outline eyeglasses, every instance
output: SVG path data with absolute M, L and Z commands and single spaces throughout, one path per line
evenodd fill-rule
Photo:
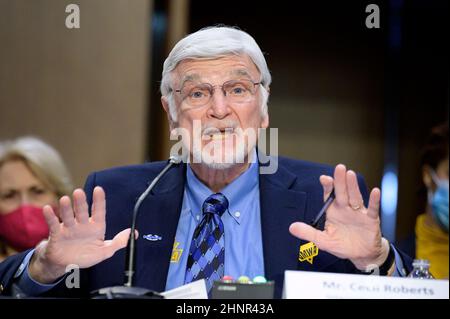
M 220 87 L 224 95 L 229 103 L 245 103 L 251 101 L 256 91 L 256 86 L 262 83 L 260 82 L 256 83 L 248 79 L 241 79 L 239 80 L 232 80 L 225 82 L 221 85 L 216 85 L 214 86 L 208 83 L 204 83 L 198 84 L 190 82 L 186 82 L 181 89 L 175 90 L 175 92 L 180 93 L 182 100 L 192 107 L 198 107 L 203 106 L 210 102 L 216 87 Z

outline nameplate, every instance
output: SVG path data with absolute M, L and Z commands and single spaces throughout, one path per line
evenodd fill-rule
M 283 294 L 283 298 L 290 299 L 449 299 L 449 280 L 420 279 L 366 275 L 327 273 L 300 271 L 286 271 L 285 276 Z
M 208 299 L 208 296 L 205 279 L 201 279 L 171 290 L 160 293 L 167 299 Z

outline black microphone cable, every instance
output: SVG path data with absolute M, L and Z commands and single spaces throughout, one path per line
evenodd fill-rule
M 124 286 L 129 287 L 133 287 L 133 278 L 135 271 L 135 255 L 136 245 L 135 247 L 136 240 L 135 236 L 136 224 L 137 217 L 139 209 L 143 201 L 165 173 L 174 165 L 178 164 L 182 162 L 182 157 L 178 156 L 171 156 L 168 161 L 168 164 L 164 168 L 153 180 L 144 192 L 140 196 L 137 201 L 134 207 L 133 212 L 131 229 L 129 241 L 127 246 L 126 259 L 127 263 L 126 265 L 127 267 L 125 271 L 125 281 Z

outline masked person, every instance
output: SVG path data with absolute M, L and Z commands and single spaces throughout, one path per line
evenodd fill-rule
M 423 151 L 421 163 L 423 182 L 427 190 L 428 197 L 425 213 L 418 216 L 416 223 L 416 258 L 421 259 L 425 259 L 430 261 L 430 271 L 434 277 L 439 279 L 448 278 L 449 274 L 449 184 L 449 151 L 448 124 L 444 124 L 434 128 Z
M 72 189 L 72 182 L 63 160 L 56 150 L 39 139 L 32 137 L 24 137 L 13 141 L 7 141 L 0 143 L 0 261 L 9 256 L 35 246 L 42 240 L 47 238 L 49 233 L 48 226 L 43 215 L 43 206 L 49 204 L 57 209 L 57 201 L 59 197 L 70 193 Z

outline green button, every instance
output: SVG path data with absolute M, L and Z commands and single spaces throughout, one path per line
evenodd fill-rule
M 254 277 L 252 281 L 254 282 L 252 283 L 267 283 L 267 281 L 264 276 L 258 276 Z

